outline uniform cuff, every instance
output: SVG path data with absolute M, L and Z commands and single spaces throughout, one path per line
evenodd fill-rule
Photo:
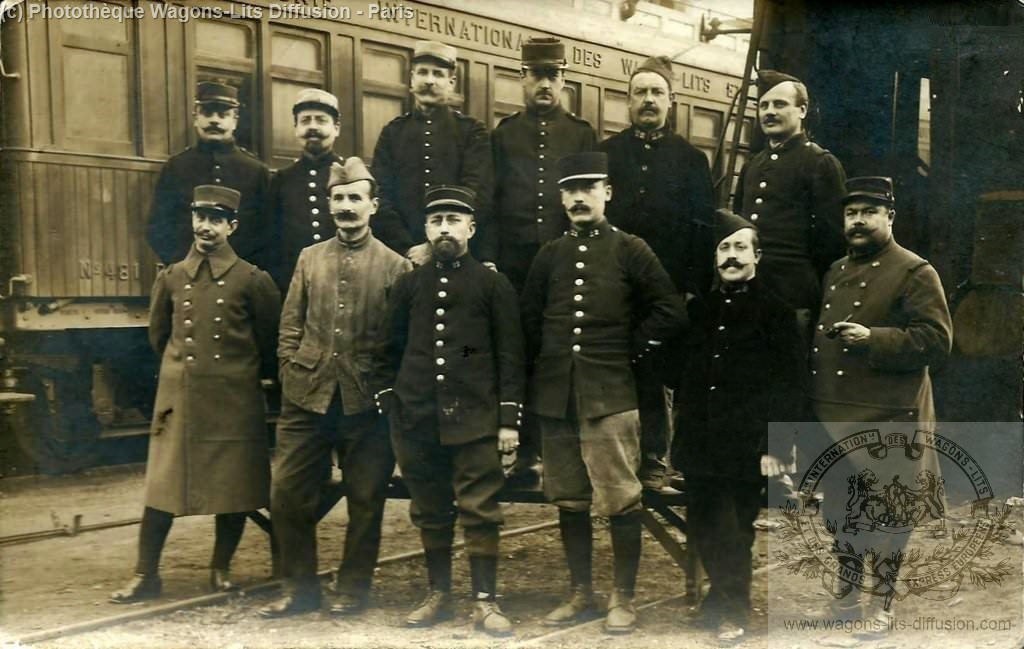
M 385 415 L 389 413 L 396 397 L 392 388 L 387 388 L 374 393 L 374 401 L 378 412 Z
M 506 402 L 504 401 L 500 403 L 499 420 L 499 426 L 505 428 L 520 428 L 522 424 L 523 404 L 518 402 Z

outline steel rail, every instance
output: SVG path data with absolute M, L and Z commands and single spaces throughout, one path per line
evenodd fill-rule
M 37 643 L 169 614 L 177 611 L 218 604 L 234 598 L 272 591 L 281 586 L 281 580 L 272 580 L 237 591 L 226 593 L 213 593 L 161 604 L 105 617 L 71 624 L 26 634 L 13 640 L 13 646 L 30 645 Z M 502 539 L 533 533 L 558 526 L 558 521 L 554 520 L 499 532 Z M 414 559 L 425 555 L 421 549 L 397 554 L 379 559 L 377 566 Z M 334 574 L 334 569 L 319 571 L 318 576 L 322 579 Z M 453 542 L 453 550 L 465 547 L 464 541 Z

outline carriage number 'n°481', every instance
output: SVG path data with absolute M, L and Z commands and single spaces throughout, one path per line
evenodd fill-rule
M 140 267 L 138 262 L 132 263 L 122 263 L 118 264 L 110 262 L 101 262 L 88 259 L 79 259 L 80 279 L 90 279 L 96 277 L 104 277 L 109 280 L 114 280 L 127 281 L 131 279 L 137 280 L 140 279 Z

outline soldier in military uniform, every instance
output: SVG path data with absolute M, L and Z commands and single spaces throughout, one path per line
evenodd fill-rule
M 710 589 L 702 604 L 703 623 L 718 631 L 720 642 L 734 642 L 743 637 L 751 606 L 753 525 L 760 509 L 764 477 L 778 477 L 792 464 L 793 435 L 782 436 L 768 423 L 799 421 L 804 410 L 803 378 L 806 350 L 796 324 L 794 311 L 762 286 L 759 265 L 761 254 L 756 227 L 726 209 L 716 213 L 716 266 L 720 279 L 717 290 L 688 304 L 692 324 L 682 350 L 679 381 L 677 430 L 673 443 L 673 465 L 685 471 L 688 500 L 688 530 L 710 580 Z
M 596 147 L 595 132 L 589 123 L 565 109 L 561 104 L 567 66 L 564 43 L 552 38 L 532 38 L 523 44 L 521 75 L 526 109 L 503 118 L 492 134 L 495 176 L 494 222 L 497 231 L 498 267 L 510 280 L 517 291 L 521 290 L 531 263 L 541 245 L 562 235 L 569 223 L 560 202 L 556 162 L 565 155 L 592 150 Z
M 343 160 L 331 149 L 339 132 L 339 103 L 334 95 L 320 89 L 305 89 L 298 92 L 292 108 L 296 136 L 302 144 L 302 154 L 290 165 L 278 171 L 272 180 L 269 193 L 269 217 L 276 236 L 276 253 L 273 265 L 269 268 L 283 293 L 288 289 L 299 254 L 303 248 L 331 239 L 335 233 L 335 226 L 330 214 L 328 194 L 325 187 L 332 165 Z
M 491 227 L 482 233 L 491 253 L 497 245 L 498 269 L 508 277 L 517 291 L 521 291 L 531 263 L 541 245 L 562 235 L 569 223 L 561 204 L 557 184 L 556 162 L 565 155 L 593 150 L 596 145 L 595 133 L 590 124 L 566 110 L 561 104 L 567 66 L 564 43 L 552 38 L 531 38 L 522 47 L 522 81 L 526 110 L 503 118 L 492 134 L 495 175 L 494 219 Z M 539 477 L 538 453 L 540 445 L 539 432 L 532 416 L 528 415 L 521 433 L 521 446 L 510 479 L 525 486 L 534 484 Z
M 944 360 L 951 351 L 952 326 L 944 291 L 937 273 L 927 261 L 899 245 L 892 237 L 892 225 L 895 215 L 892 180 L 885 177 L 849 178 L 843 202 L 845 233 L 850 253 L 834 263 L 825 277 L 825 291 L 811 349 L 812 385 L 812 407 L 826 434 L 822 447 L 813 450 L 820 453 L 828 444 L 867 427 L 869 422 L 912 422 L 911 430 L 935 430 L 935 414 L 929 368 Z M 829 469 L 828 474 L 839 478 L 836 485 L 825 484 L 824 517 L 842 523 L 846 514 L 845 479 L 866 469 L 851 454 Z M 883 558 L 904 546 L 908 535 L 883 531 L 861 535 L 851 543 L 871 547 Z M 835 605 L 833 613 L 858 617 L 865 613 L 858 604 L 859 590 L 855 589 Z M 926 467 L 938 476 L 938 461 L 933 451 L 926 450 L 915 464 L 897 473 L 915 476 Z M 870 604 L 878 607 L 882 600 L 872 596 Z M 888 614 L 878 609 L 873 613 L 885 618 Z M 838 492 L 842 498 L 829 495 Z
M 694 295 L 706 295 L 710 288 L 713 271 L 713 243 L 712 236 L 713 192 L 709 164 L 703 153 L 669 128 L 668 115 L 673 99 L 671 62 L 664 56 L 650 58 L 633 72 L 629 85 L 630 127 L 600 143 L 599 149 L 608 154 L 610 181 L 614 190 L 607 209 L 608 221 L 627 232 L 643 238 L 653 250 L 679 290 Z M 641 427 L 642 455 L 640 478 L 646 488 L 658 490 L 663 486 L 666 468 L 664 458 L 668 449 L 669 425 L 668 406 L 661 373 L 654 357 L 646 357 L 636 368 Z
M 426 194 L 426 232 L 433 248 L 433 261 L 400 278 L 390 298 L 388 326 L 381 330 L 381 344 L 374 363 L 374 386 L 380 409 L 390 415 L 394 449 L 411 499 L 411 520 L 420 530 L 427 565 L 430 593 L 405 621 L 410 626 L 428 626 L 452 615 L 451 580 L 454 528 L 457 516 L 463 526 L 472 582 L 475 625 L 491 635 L 510 634 L 511 624 L 496 603 L 499 528 L 504 519 L 496 496 L 504 483 L 500 453 L 513 453 L 517 445 L 523 397 L 525 390 L 523 341 L 516 293 L 504 275 L 488 270 L 468 253 L 468 241 L 474 234 L 475 195 L 468 187 L 434 186 Z
M 468 187 L 474 191 L 479 201 L 476 217 L 477 226 L 484 228 L 489 212 L 493 178 L 490 144 L 485 124 L 446 105 L 455 87 L 456 48 L 433 41 L 416 41 L 410 75 L 410 85 L 415 105 L 413 110 L 394 119 L 383 128 L 375 148 L 372 169 L 380 185 L 381 208 L 373 223 L 374 233 L 387 245 L 420 265 L 429 261 L 431 248 L 426 240 L 422 213 L 423 197 L 428 189 L 445 183 Z M 482 262 L 495 262 L 489 251 L 480 251 L 475 254 Z
M 604 628 L 611 633 L 627 633 L 635 629 L 636 611 L 632 601 L 641 548 L 641 486 L 636 474 L 639 463 L 639 417 L 631 358 L 681 332 L 686 323 L 685 310 L 672 281 L 646 242 L 609 224 L 604 216 L 605 203 L 610 197 L 607 155 L 599 151 L 569 155 L 558 162 L 560 194 L 573 226 L 565 235 L 544 245 L 534 259 L 521 297 L 528 359 L 533 365 L 527 402 L 529 410 L 539 416 L 545 462 L 544 495 L 559 508 L 559 522 L 573 587 L 569 599 L 545 617 L 545 625 L 568 625 L 593 608 L 591 569 L 592 540 L 591 505 L 598 515 L 610 517 L 615 580 Z
M 758 117 L 760 126 L 767 139 L 767 146 L 748 161 L 741 171 L 734 199 L 733 209 L 758 227 L 763 251 L 761 267 L 765 287 L 776 294 L 796 310 L 799 324 L 809 330 L 821 301 L 821 278 L 832 262 L 844 254 L 841 201 L 844 195 L 845 173 L 840 163 L 831 153 L 809 140 L 802 127 L 808 110 L 807 88 L 795 77 L 770 70 L 761 70 L 758 74 Z
M 239 228 L 247 227 L 236 218 L 242 201 L 239 192 L 223 186 L 201 185 L 193 189 L 192 214 L 193 245 L 183 260 L 169 265 L 158 274 L 151 293 L 149 337 L 154 350 L 162 357 L 149 446 L 136 575 L 128 585 L 110 596 L 114 603 L 128 603 L 160 596 L 159 559 L 174 516 L 214 514 L 216 535 L 209 583 L 214 591 L 234 590 L 228 567 L 243 533 L 246 513 L 269 505 L 270 467 L 262 377 L 273 376 L 275 345 L 281 298 L 269 275 L 236 255 L 227 239 Z
M 240 192 L 242 197 L 238 215 L 243 226 L 233 238 L 232 246 L 237 255 L 253 264 L 266 267 L 273 239 L 264 222 L 263 205 L 270 180 L 269 169 L 252 154 L 238 146 L 234 139 L 240 105 L 237 89 L 229 85 L 203 81 L 197 87 L 193 124 L 199 139 L 197 144 L 170 158 L 163 167 L 158 178 L 148 218 L 147 240 L 163 264 L 181 260 L 189 251 L 193 241 L 190 206 L 195 186 L 210 184 L 230 187 Z
M 379 203 L 374 196 L 375 180 L 357 156 L 331 166 L 326 183 L 336 236 L 301 250 L 282 312 L 278 352 L 283 404 L 277 424 L 277 456 L 270 508 L 286 586 L 282 597 L 259 611 L 265 617 L 279 617 L 313 610 L 320 606 L 320 589 L 317 574 L 316 514 L 321 485 L 327 476 L 331 452 L 336 449 L 345 484 L 349 518 L 343 555 L 336 579 L 337 600 L 331 607 L 332 615 L 356 614 L 366 606 L 379 549 L 386 487 L 395 466 L 384 419 L 378 416 L 366 384 L 377 330 L 384 324 L 389 290 L 412 265 L 373 237 L 368 224 Z

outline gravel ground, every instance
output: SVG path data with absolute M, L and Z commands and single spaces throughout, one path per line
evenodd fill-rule
M 459 600 L 456 619 L 429 629 L 405 629 L 402 618 L 425 592 L 425 570 L 418 558 L 379 566 L 371 608 L 358 618 L 339 620 L 318 612 L 274 622 L 259 618 L 255 611 L 274 595 L 267 593 L 42 642 L 33 646 L 60 648 L 92 647 L 226 649 L 305 647 L 383 648 L 544 647 L 633 649 L 718 646 L 713 634 L 693 627 L 693 611 L 683 600 L 682 573 L 652 537 L 646 535 L 637 598 L 642 608 L 638 632 L 625 638 L 604 635 L 599 621 L 554 634 L 538 622 L 559 601 L 565 590 L 567 577 L 556 528 L 503 540 L 500 573 L 503 607 L 517 625 L 514 637 L 504 640 L 489 639 L 473 630 L 468 599 Z M 911 596 L 898 605 L 896 620 L 910 628 L 868 639 L 852 630 L 824 630 L 821 609 L 828 602 L 819 581 L 788 573 L 774 558 L 776 551 L 789 549 L 777 512 L 763 511 L 767 529 L 759 533 L 756 549 L 755 613 L 742 647 L 914 647 L 929 646 L 1022 647 L 1021 533 L 1014 531 L 1007 544 L 994 546 L 986 564 L 1006 558 L 1010 571 L 1000 582 L 975 585 L 966 580 L 955 597 L 941 602 Z M 138 527 L 133 526 L 0 548 L 0 647 L 18 647 L 14 639 L 45 630 L 154 606 L 146 603 L 119 608 L 105 599 L 131 575 Z M 139 516 L 142 468 L 135 466 L 56 478 L 23 478 L 0 481 L 0 535 L 51 528 L 54 516 L 66 523 L 78 512 L 84 524 Z M 162 563 L 165 602 L 205 594 L 208 560 L 212 546 L 212 516 L 177 519 Z M 269 578 L 269 552 L 265 534 L 250 524 L 232 570 L 243 586 L 262 583 Z M 406 500 L 388 502 L 382 557 L 418 549 L 418 535 L 408 521 Z M 321 568 L 331 568 L 340 560 L 345 514 L 340 506 L 320 525 Z M 611 554 L 606 521 L 597 520 L 595 538 L 595 573 L 597 589 L 606 594 L 611 582 Z M 550 505 L 507 505 L 507 529 L 556 519 L 556 513 Z M 463 595 L 468 589 L 468 570 L 463 553 L 456 553 L 456 587 Z M 915 538 L 910 545 L 930 553 L 940 542 L 930 538 Z M 966 506 L 950 511 L 949 521 L 970 523 Z M 810 624 L 817 620 L 819 628 L 787 628 L 787 622 Z M 1005 628 L 992 631 L 980 627 L 995 620 Z M 1010 521 L 1019 529 L 1022 516 L 1014 511 Z

